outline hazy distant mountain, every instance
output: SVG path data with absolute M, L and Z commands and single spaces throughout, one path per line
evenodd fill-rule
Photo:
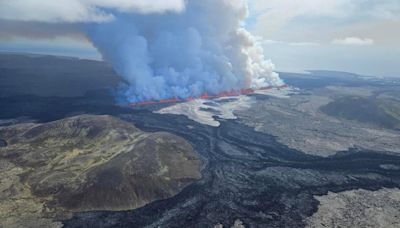
M 84 95 L 87 91 L 105 88 L 114 88 L 122 79 L 114 73 L 113 69 L 104 62 L 88 60 L 83 60 L 75 58 L 40 55 L 24 54 L 0 53 L 0 97 L 18 95 L 58 96 L 69 97 L 80 96 Z

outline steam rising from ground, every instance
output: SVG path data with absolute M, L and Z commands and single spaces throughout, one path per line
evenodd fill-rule
M 282 82 L 277 74 L 273 72 L 273 63 L 264 59 L 263 50 L 257 44 L 256 39 L 242 27 L 243 21 L 247 15 L 247 6 L 245 0 L 187 0 L 185 9 L 181 11 L 158 13 L 131 13 L 111 12 L 116 19 L 105 23 L 91 23 L 86 28 L 89 38 L 102 54 L 104 59 L 110 62 L 119 75 L 123 76 L 129 85 L 123 90 L 123 95 L 129 102 L 163 99 L 175 97 L 183 98 L 199 96 L 205 92 L 214 93 L 227 90 L 254 87 L 282 85 Z
M 161 109 L 154 113 L 164 114 L 185 115 L 190 119 L 203 124 L 216 127 L 220 126 L 220 119 L 237 119 L 236 112 L 239 111 L 245 111 L 251 108 L 256 102 L 256 98 L 252 96 L 240 95 L 241 96 L 229 97 L 224 97 L 211 100 L 203 99 L 196 99 L 192 101 L 175 104 Z M 296 90 L 292 88 L 282 88 L 278 89 L 260 90 L 254 92 L 260 94 L 272 97 L 281 98 L 279 99 L 289 98 L 291 94 L 295 94 Z

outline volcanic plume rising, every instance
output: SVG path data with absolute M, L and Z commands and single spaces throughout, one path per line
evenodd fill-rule
M 90 23 L 86 27 L 88 37 L 102 54 L 104 59 L 112 64 L 117 73 L 126 79 L 127 84 L 123 91 L 123 97 L 130 102 L 165 99 L 175 97 L 179 98 L 198 97 L 205 92 L 216 94 L 222 91 L 237 90 L 245 88 L 257 88 L 267 86 L 278 86 L 283 84 L 278 75 L 273 72 L 273 64 L 264 57 L 263 50 L 252 35 L 243 28 L 243 22 L 247 15 L 247 5 L 245 0 L 187 0 L 185 7 L 181 12 L 170 11 L 162 13 L 137 13 L 111 12 L 115 18 L 109 22 L 95 23 Z

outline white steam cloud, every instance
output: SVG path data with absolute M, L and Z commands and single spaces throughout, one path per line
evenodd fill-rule
M 247 6 L 244 0 L 187 0 L 185 10 L 179 13 L 149 14 L 134 13 L 126 14 L 117 12 L 113 13 L 115 20 L 107 23 L 99 23 L 87 25 L 87 30 L 89 38 L 102 54 L 104 58 L 112 64 L 117 72 L 125 78 L 129 84 L 124 94 L 129 101 L 136 101 L 162 99 L 177 97 L 183 98 L 200 96 L 203 92 L 216 93 L 227 90 L 254 87 L 282 85 L 282 82 L 277 74 L 273 72 L 273 64 L 269 61 L 265 60 L 262 48 L 257 45 L 257 40 L 242 27 L 242 23 L 247 15 Z
M 58 23 L 61 27 L 69 23 L 81 25 L 82 30 L 101 53 L 104 59 L 112 64 L 117 73 L 125 78 L 128 84 L 123 90 L 123 97 L 131 102 L 172 98 L 198 97 L 205 92 L 216 93 L 233 89 L 254 88 L 265 86 L 277 86 L 283 83 L 277 74 L 273 72 L 274 67 L 272 63 L 264 57 L 263 50 L 259 44 L 258 40 L 243 28 L 243 22 L 248 13 L 246 0 L 86 0 L 0 0 L 0 18 L 4 20 L 40 22 L 46 25 Z
M 346 37 L 348 38 L 340 39 L 336 39 L 332 41 L 333 44 L 346 45 L 356 45 L 360 46 L 373 45 L 375 40 L 367 38 L 351 37 Z

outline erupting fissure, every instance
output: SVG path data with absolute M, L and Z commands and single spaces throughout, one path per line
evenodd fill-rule
M 286 84 L 283 84 L 283 85 L 275 87 L 270 86 L 264 87 L 262 87 L 256 90 L 257 89 L 250 89 L 252 88 L 246 89 L 237 90 L 225 91 L 221 92 L 215 95 L 210 95 L 209 93 L 205 93 L 198 97 L 194 98 L 195 97 L 191 97 L 184 99 L 174 98 L 170 99 L 156 100 L 137 102 L 130 103 L 129 105 L 133 107 L 151 105 L 153 105 L 171 103 L 184 102 L 191 101 L 199 99 L 213 99 L 225 97 L 233 97 L 243 95 L 247 95 L 255 93 L 257 91 L 262 91 L 274 89 L 274 88 L 279 89 L 284 89 L 290 87 Z

